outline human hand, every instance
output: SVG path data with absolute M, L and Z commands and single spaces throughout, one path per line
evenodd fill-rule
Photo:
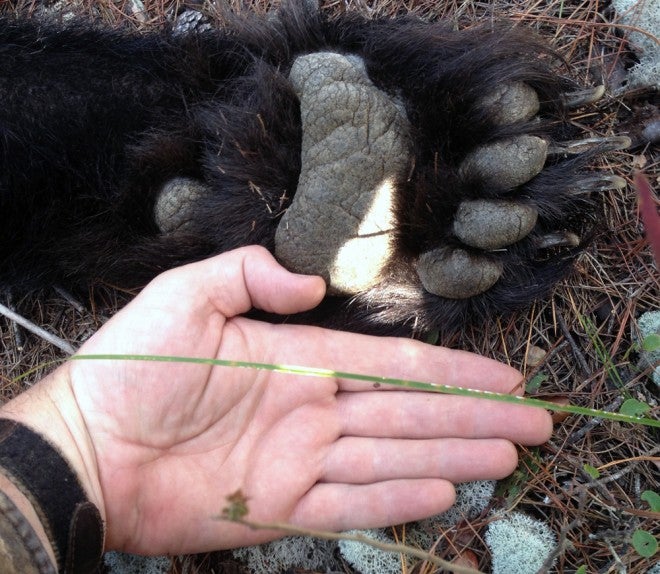
M 551 429 L 550 416 L 542 410 L 469 398 L 372 387 L 366 383 L 333 378 L 319 379 L 246 369 L 184 363 L 78 360 L 65 364 L 50 377 L 3 408 L 3 413 L 35 428 L 64 451 L 107 522 L 106 548 L 147 554 L 199 552 L 262 542 L 279 534 L 211 519 L 225 506 L 225 497 L 240 489 L 248 498 L 251 520 L 288 522 L 303 527 L 337 530 L 383 526 L 421 518 L 446 510 L 454 500 L 453 482 L 504 477 L 514 469 L 518 458 L 513 443 L 538 444 L 548 439 Z M 306 326 L 266 324 L 239 316 L 253 307 L 285 314 L 311 309 L 325 293 L 322 279 L 289 274 L 264 249 L 251 246 L 162 274 L 82 347 L 80 354 L 157 354 L 301 365 L 508 392 L 517 387 L 522 377 L 514 369 L 473 354 L 434 347 L 410 340 L 364 336 Z

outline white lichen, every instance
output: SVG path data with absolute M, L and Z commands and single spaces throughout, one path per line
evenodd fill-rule
M 456 525 L 461 521 L 473 519 L 483 513 L 490 503 L 495 491 L 496 481 L 483 480 L 458 484 L 456 488 L 456 503 L 447 511 L 416 523 L 407 529 L 408 540 L 421 548 L 428 549 L 434 544 L 439 533 Z
M 171 563 L 171 558 L 162 556 L 156 557 L 147 557 L 118 552 L 109 552 L 104 555 L 104 561 L 109 573 L 110 574 L 166 574 L 170 571 Z
M 427 550 L 433 546 L 440 532 L 454 526 L 462 520 L 472 519 L 481 514 L 488 506 L 495 491 L 496 481 L 488 481 L 484 480 L 460 484 L 456 486 L 456 502 L 448 511 L 418 522 L 409 524 L 406 529 L 405 544 Z M 339 545 L 340 551 L 345 559 L 362 574 L 366 574 L 386 572 L 395 572 L 399 574 L 401 570 L 401 555 L 384 552 L 364 544 L 341 541 Z M 389 543 L 395 542 L 387 529 L 368 530 L 354 531 L 370 538 Z
M 329 567 L 335 567 L 333 555 L 336 548 L 336 542 L 321 540 L 309 537 L 289 537 L 258 546 L 240 548 L 233 551 L 234 557 L 243 562 L 251 574 L 273 574 L 293 568 L 300 568 L 308 570 L 319 570 L 324 571 Z
M 637 28 L 641 31 L 626 31 L 626 36 L 632 49 L 640 61 L 629 70 L 628 81 L 628 87 L 655 87 L 660 90 L 660 44 L 658 40 L 660 36 L 660 3 L 656 0 L 613 0 L 612 4 L 616 11 L 619 21 L 625 25 Z
M 362 574 L 401 574 L 402 570 L 402 561 L 405 560 L 400 554 L 384 551 L 363 543 L 354 541 L 342 540 L 339 543 L 339 548 L 342 556 L 352 567 Z M 384 529 L 373 529 L 369 530 L 356 530 L 348 532 L 348 534 L 358 534 L 371 539 L 387 543 L 392 543 L 392 538 L 388 535 L 388 531 Z
M 485 541 L 491 552 L 492 560 L 492 574 L 536 574 L 544 564 L 556 546 L 556 537 L 547 524 L 519 512 L 512 512 L 503 516 L 495 516 L 492 522 L 488 525 L 485 536 Z
M 638 318 L 638 325 L 640 336 L 639 344 L 642 348 L 645 339 L 652 335 L 660 335 L 660 311 L 651 311 L 645 313 Z M 660 349 L 646 351 L 642 350 L 640 354 L 640 362 L 639 366 L 643 369 L 654 366 L 652 378 L 656 385 L 660 386 Z

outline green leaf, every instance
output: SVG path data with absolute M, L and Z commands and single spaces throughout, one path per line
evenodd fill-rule
M 657 551 L 658 547 L 658 543 L 654 536 L 645 530 L 639 529 L 632 534 L 632 544 L 639 555 L 645 558 L 651 558 Z
M 575 572 L 575 574 L 587 574 L 587 569 L 586 565 L 581 565 Z
M 643 350 L 647 352 L 651 352 L 655 351 L 660 350 L 660 334 L 653 333 L 644 338 L 642 345 Z
M 647 490 L 641 493 L 641 499 L 647 502 L 653 512 L 660 512 L 660 495 L 652 490 Z
M 632 399 L 628 399 L 622 404 L 619 412 L 631 416 L 641 416 L 650 410 L 650 406 L 647 404 L 638 400 L 630 398 Z
M 542 383 L 546 382 L 549 376 L 543 373 L 538 373 L 527 383 L 526 388 L 526 394 L 533 394 L 537 392 L 540 387 Z
M 590 465 L 585 463 L 583 466 L 583 470 L 592 478 L 594 479 L 598 479 L 600 477 L 600 473 L 598 469 Z

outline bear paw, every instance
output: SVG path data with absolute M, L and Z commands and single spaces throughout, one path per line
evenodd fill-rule
M 395 67 L 396 36 L 388 56 L 363 50 L 325 50 L 308 52 L 293 58 L 286 72 L 286 84 L 294 93 L 300 121 L 299 162 L 294 178 L 295 190 L 268 189 L 268 183 L 245 182 L 267 206 L 272 230 L 264 242 L 288 270 L 323 276 L 335 301 L 310 320 L 367 332 L 415 332 L 459 326 L 467 319 L 510 311 L 548 292 L 583 247 L 580 234 L 587 233 L 593 192 L 625 186 L 623 179 L 587 170 L 594 155 L 628 147 L 628 137 L 567 138 L 563 110 L 592 104 L 604 95 L 602 86 L 579 91 L 526 56 L 515 62 L 515 52 L 491 56 L 487 45 L 515 47 L 515 39 L 501 42 L 493 31 L 481 39 L 485 47 L 475 48 L 480 38 L 467 36 L 461 62 L 433 61 L 434 46 L 419 49 L 432 67 L 406 75 Z M 255 110 L 261 130 L 277 124 L 266 109 Z M 251 144 L 238 142 L 241 158 L 263 156 L 262 152 L 246 153 Z M 274 147 L 292 145 L 285 138 L 270 134 Z M 182 198 L 200 195 L 195 181 Z M 180 224 L 160 223 L 163 232 Z M 160 197 L 170 197 L 171 181 Z M 185 199 L 180 220 L 187 220 Z
M 320 275 L 326 279 L 330 294 L 355 295 L 382 282 L 396 257 L 396 183 L 404 178 L 411 161 L 410 128 L 403 102 L 378 89 L 371 81 L 361 59 L 328 51 L 297 57 L 289 75 L 301 103 L 302 139 L 302 168 L 295 197 L 282 218 L 275 236 L 275 253 L 285 266 L 297 272 Z M 515 192 L 505 198 L 487 197 L 460 201 L 447 231 L 453 236 L 453 246 L 443 245 L 421 252 L 416 261 L 417 275 L 425 291 L 442 298 L 466 299 L 487 291 L 499 280 L 505 267 L 497 253 L 526 238 L 536 228 L 539 212 L 526 185 L 543 171 L 550 155 L 584 152 L 596 147 L 601 151 L 626 147 L 630 143 L 626 137 L 596 139 L 554 145 L 539 136 L 523 134 L 475 147 L 457 166 L 461 180 L 479 183 L 483 188 Z M 540 110 L 539 98 L 533 89 L 521 81 L 501 87 L 475 104 L 495 125 L 502 126 L 532 120 Z M 553 232 L 535 240 L 539 249 L 559 246 L 578 247 L 580 239 L 573 233 Z M 607 184 L 617 187 L 625 184 L 617 178 L 576 179 L 574 184 L 582 193 Z M 600 87 L 588 93 L 587 101 L 603 92 Z M 574 105 L 586 102 L 571 96 Z

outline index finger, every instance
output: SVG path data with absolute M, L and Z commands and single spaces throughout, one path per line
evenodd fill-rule
M 347 373 L 465 387 L 496 392 L 522 394 L 522 376 L 520 372 L 509 366 L 473 353 L 434 346 L 410 339 L 372 336 L 297 325 L 271 325 L 241 318 L 240 322 L 250 321 L 250 337 L 259 337 L 262 349 L 270 349 L 267 361 L 277 364 L 287 364 L 334 371 L 338 373 L 337 379 L 340 391 L 362 391 L 373 390 L 375 384 L 382 389 L 401 389 L 388 385 L 379 386 L 373 381 L 362 381 L 346 378 L 340 375 Z M 273 346 L 272 341 L 284 341 L 287 343 Z
M 342 355 L 349 372 L 376 375 L 395 379 L 408 380 L 506 393 L 514 391 L 521 393 L 522 374 L 510 366 L 469 352 L 434 346 L 414 340 L 398 338 L 384 338 L 365 336 L 358 342 L 354 340 L 346 333 L 338 333 L 327 346 L 336 358 L 335 364 L 342 364 L 338 356 Z M 346 391 L 373 389 L 373 382 L 369 389 L 365 389 L 365 384 L 351 379 L 340 379 L 340 389 Z M 400 390 L 400 387 L 385 385 L 381 388 Z

